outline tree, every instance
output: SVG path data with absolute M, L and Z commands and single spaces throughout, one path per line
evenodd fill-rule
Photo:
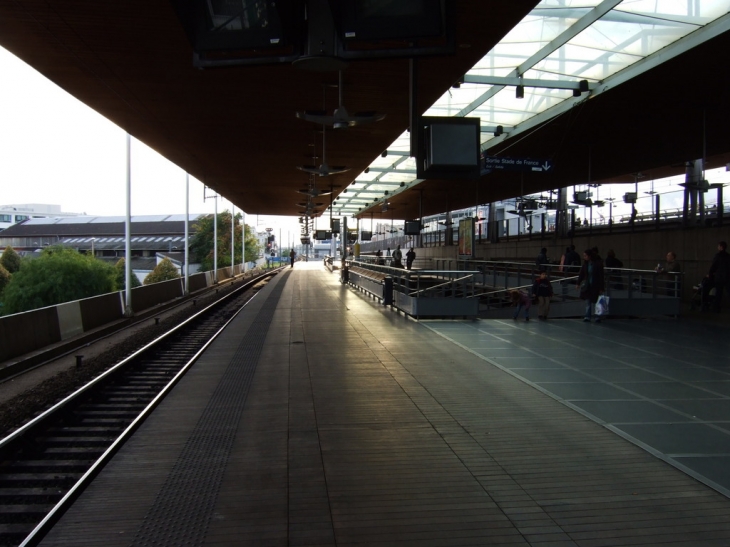
M 213 251 L 213 216 L 209 215 L 198 220 L 190 249 L 195 261 L 200 263 L 202 271 L 209 271 L 213 269 L 214 262 Z M 231 266 L 231 214 L 228 210 L 218 214 L 217 223 L 218 249 L 218 268 Z M 245 255 L 246 262 L 255 261 L 260 257 L 261 247 L 251 227 L 245 225 L 246 251 Z M 234 260 L 236 264 L 241 264 L 241 214 L 237 214 L 233 217 L 235 238 L 234 247 Z
M 5 250 L 0 258 L 0 264 L 11 274 L 15 273 L 20 269 L 21 257 L 17 253 L 11 246 L 7 246 Z
M 115 286 L 116 290 L 122 291 L 126 289 L 126 273 L 125 268 L 126 262 L 124 258 L 122 258 L 114 265 L 115 271 Z M 132 288 L 138 287 L 142 285 L 137 276 L 133 272 L 131 275 L 131 282 Z
M 12 314 L 107 293 L 114 291 L 114 269 L 111 265 L 87 255 L 81 254 L 75 250 L 61 246 L 51 246 L 44 249 L 39 257 L 34 259 L 25 258 L 21 262 L 20 269 L 13 275 L 4 292 L 3 299 L 3 314 Z
M 2 263 L 0 263 L 0 295 L 1 297 L 5 288 L 9 283 L 12 277 L 9 271 L 4 267 Z
M 152 272 L 145 277 L 144 281 L 144 285 L 148 285 L 160 282 L 179 278 L 181 277 L 176 267 L 169 258 L 165 257 L 155 268 Z

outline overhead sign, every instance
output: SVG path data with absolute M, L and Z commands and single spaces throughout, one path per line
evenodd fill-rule
M 548 172 L 553 168 L 552 160 L 525 158 L 497 157 L 493 156 L 484 156 L 484 168 L 490 170 L 530 171 L 533 172 Z

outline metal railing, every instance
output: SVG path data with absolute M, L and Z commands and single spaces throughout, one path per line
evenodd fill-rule
M 400 309 L 418 309 L 418 304 L 409 300 L 461 299 L 478 301 L 478 311 L 502 308 L 509 305 L 509 292 L 515 290 L 531 293 L 533 284 L 542 271 L 533 263 L 520 262 L 460 260 L 456 259 L 434 259 L 432 263 L 436 267 L 430 269 L 406 270 L 376 263 L 376 257 L 362 257 L 358 260 L 347 261 L 350 267 L 361 267 L 379 274 L 379 279 L 375 282 L 380 291 L 385 275 L 392 280 L 394 293 L 401 294 L 402 298 L 394 297 L 394 305 Z M 681 274 L 622 268 L 604 268 L 604 293 L 614 299 L 619 314 L 637 316 L 663 314 L 675 315 L 679 312 L 683 278 Z M 580 267 L 547 264 L 544 269 L 553 288 L 553 303 L 582 303 L 577 283 Z M 371 293 L 381 296 L 374 288 Z
M 377 297 L 390 302 L 390 298 L 383 293 L 382 289 L 392 283 L 392 306 L 413 316 L 461 316 L 476 315 L 478 305 L 475 300 L 479 290 L 479 272 L 468 272 L 455 270 L 431 269 L 408 270 L 377 263 L 377 258 L 361 256 L 358 260 L 350 259 L 346 261 L 348 273 L 348 282 L 371 293 Z
M 618 310 L 630 315 L 678 314 L 683 287 L 683 275 L 679 273 L 667 273 L 654 271 L 623 268 L 604 268 L 604 293 L 618 302 Z M 534 282 L 542 271 L 534 264 L 519 262 L 471 261 L 446 259 L 436 261 L 437 266 L 461 271 L 477 269 L 480 275 L 477 279 L 477 295 L 480 300 L 480 309 L 502 308 L 509 301 L 508 294 L 512 289 L 530 293 Z M 544 267 L 553 288 L 553 302 L 572 302 L 580 300 L 580 294 L 577 283 L 580 266 L 547 265 Z

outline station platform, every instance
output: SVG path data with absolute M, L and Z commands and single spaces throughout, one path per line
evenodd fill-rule
M 616 546 L 621 545 L 730 546 L 730 362 L 727 358 L 730 342 L 726 326 L 679 320 L 608 320 L 596 325 L 573 320 L 414 321 L 345 286 L 319 262 L 297 263 L 271 280 L 225 330 L 40 544 L 46 546 L 365 546 Z

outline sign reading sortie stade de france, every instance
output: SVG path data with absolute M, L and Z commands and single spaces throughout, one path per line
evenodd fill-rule
M 547 172 L 551 170 L 553 165 L 551 160 L 526 158 L 498 157 L 492 156 L 484 156 L 484 168 L 488 170 L 503 170 L 520 171 L 543 172 Z

